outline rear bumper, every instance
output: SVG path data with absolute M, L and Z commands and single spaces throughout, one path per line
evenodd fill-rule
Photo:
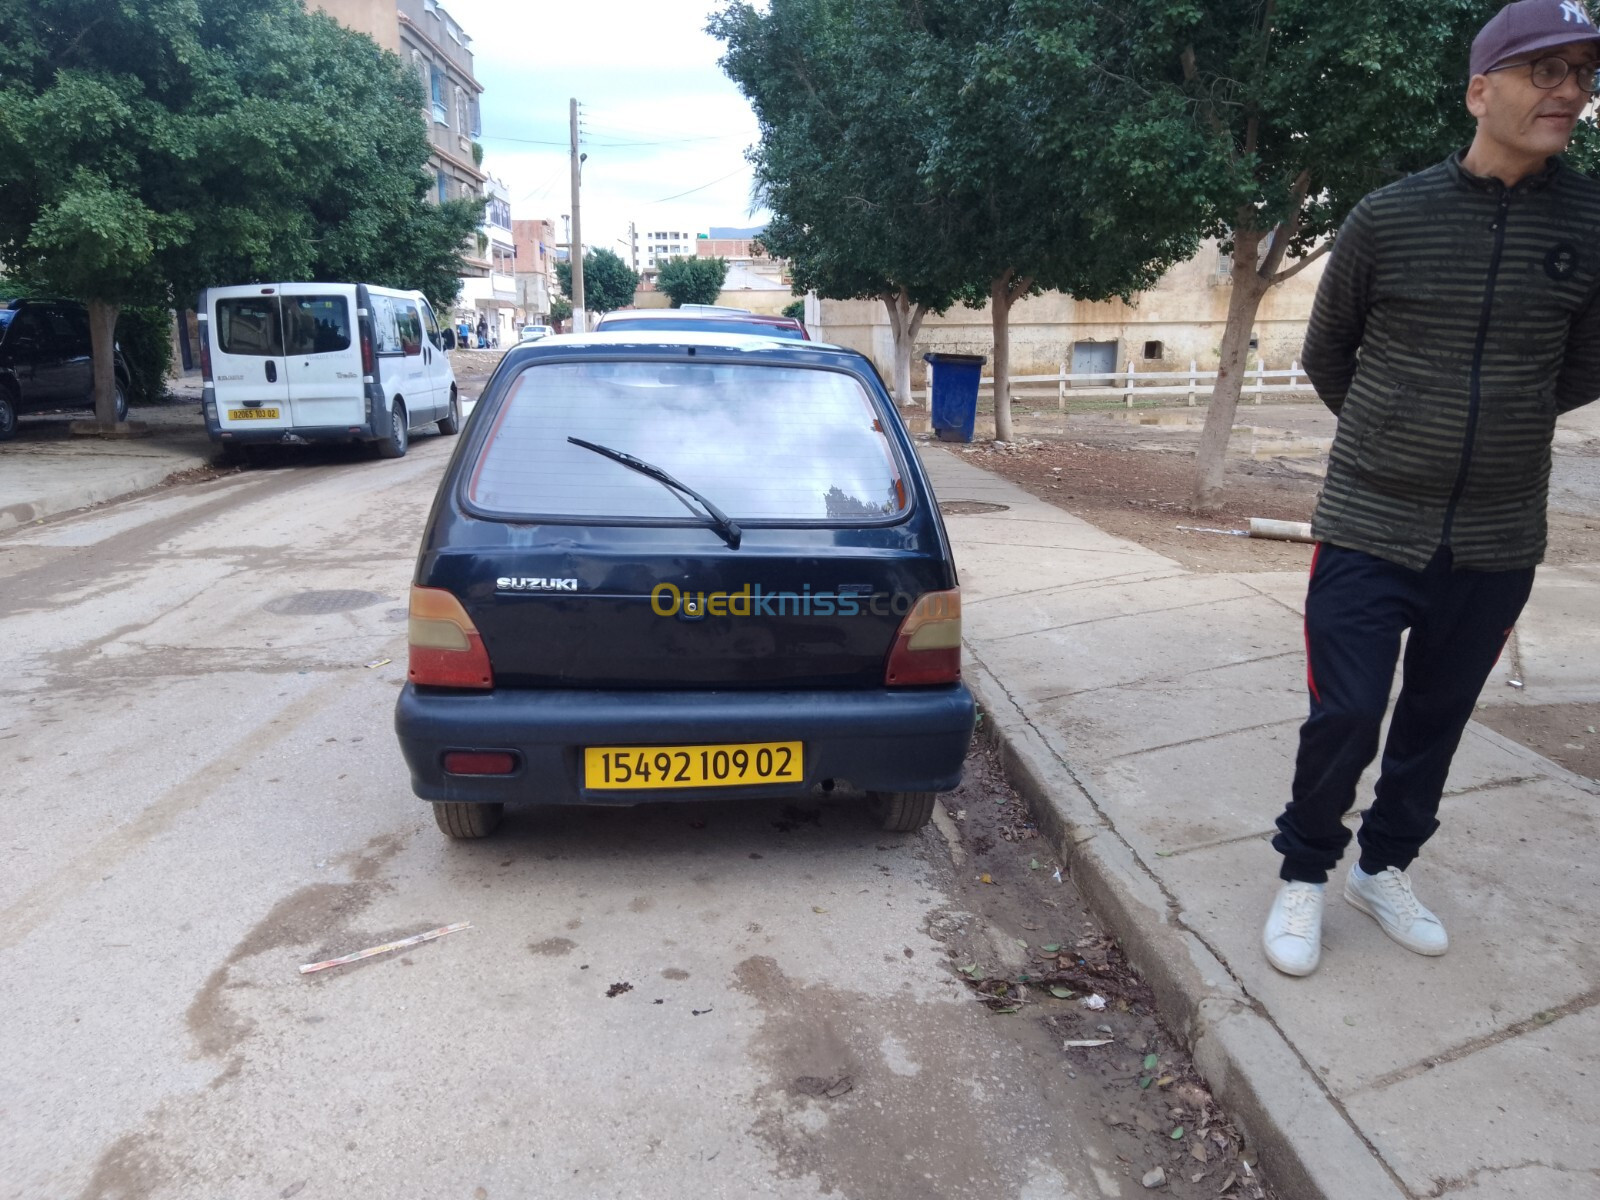
M 211 429 L 212 440 L 221 443 L 248 444 L 293 444 L 371 441 L 377 436 L 369 425 L 356 426 L 271 428 L 260 430 L 231 426 L 226 429 L 216 428 Z
M 653 692 L 501 690 L 478 694 L 422 691 L 407 683 L 396 706 L 396 729 L 417 796 L 430 801 L 629 805 L 665 801 L 795 794 L 831 778 L 870 791 L 948 791 L 958 786 L 974 727 L 975 705 L 965 685 L 913 690 L 744 692 L 724 691 Z M 594 791 L 583 786 L 582 749 L 587 746 L 678 745 L 799 740 L 804 743 L 804 784 L 637 791 Z M 488 777 L 450 775 L 441 768 L 444 753 L 458 750 L 510 750 L 521 758 L 515 775 Z

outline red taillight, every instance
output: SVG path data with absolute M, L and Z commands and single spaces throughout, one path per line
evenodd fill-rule
M 445 771 L 450 774 L 487 776 L 494 775 L 511 775 L 517 768 L 517 757 L 514 753 L 499 751 L 450 751 L 443 755 L 443 766 Z
M 894 686 L 956 683 L 960 677 L 961 633 L 961 609 L 959 589 L 923 594 L 902 622 L 885 667 L 885 684 Z
M 413 586 L 410 595 L 408 636 L 409 648 L 408 678 L 412 683 L 430 686 L 482 689 L 493 688 L 493 675 L 489 657 L 474 624 L 458 599 L 446 590 Z
M 361 318 L 358 322 L 360 333 L 360 341 L 363 375 L 370 378 L 374 373 L 374 351 L 370 324 L 371 318 Z

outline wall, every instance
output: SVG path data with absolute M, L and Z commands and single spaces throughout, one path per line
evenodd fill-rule
M 766 315 L 781 315 L 783 308 L 797 299 L 786 290 L 762 291 L 733 290 L 720 292 L 716 302 L 720 306 L 745 309 L 751 312 Z M 636 291 L 632 307 L 639 309 L 663 309 L 671 306 L 669 297 L 663 292 L 642 289 Z
M 346 27 L 366 34 L 384 48 L 398 54 L 400 50 L 399 27 L 395 0 L 314 0 L 308 7 L 322 10 Z
M 1116 342 L 1116 370 L 1125 370 L 1131 354 L 1136 371 L 1188 371 L 1192 358 L 1201 370 L 1216 370 L 1231 290 L 1230 278 L 1218 272 L 1219 252 L 1209 241 L 1195 258 L 1171 269 L 1156 287 L 1136 297 L 1134 304 L 1079 302 L 1054 292 L 1025 299 L 1012 306 L 1010 321 L 1012 374 L 1053 374 L 1072 361 L 1073 342 Z M 1298 359 L 1312 302 L 1325 260 L 1321 259 L 1264 296 L 1255 325 L 1259 355 L 1271 366 L 1285 366 Z M 883 302 L 821 300 L 815 337 L 867 353 L 886 377 L 893 377 L 893 342 Z M 941 317 L 929 316 L 922 325 L 912 357 L 913 387 L 926 387 L 926 366 L 920 355 L 930 351 L 993 355 L 991 312 L 956 306 Z M 1142 356 L 1146 342 L 1162 342 L 1162 358 L 1148 361 Z

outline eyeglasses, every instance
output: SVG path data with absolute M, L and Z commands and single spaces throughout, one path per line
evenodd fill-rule
M 1589 64 L 1575 66 L 1560 56 L 1550 56 L 1523 63 L 1514 63 L 1490 68 L 1490 72 L 1514 69 L 1525 66 L 1529 68 L 1532 82 L 1537 87 L 1544 90 L 1552 90 L 1562 85 L 1570 74 L 1575 74 L 1580 91 L 1587 95 L 1593 96 L 1597 94 L 1597 85 L 1600 81 L 1600 66 Z

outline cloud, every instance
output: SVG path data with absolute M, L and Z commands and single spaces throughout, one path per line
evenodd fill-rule
M 704 232 L 711 225 L 755 225 L 767 218 L 764 209 L 752 213 L 751 172 L 744 153 L 760 136 L 750 106 L 717 65 L 723 46 L 704 31 L 709 16 L 721 6 L 711 0 L 597 0 L 558 7 L 502 0 L 444 0 L 443 6 L 472 38 L 476 76 L 485 89 L 482 98 L 484 168 L 506 184 L 514 218 L 548 217 L 557 223 L 570 211 L 569 97 L 580 100 L 584 163 L 582 199 L 584 242 L 591 248 L 608 247 L 627 257 L 624 241 L 630 220 L 643 232 L 662 229 Z

